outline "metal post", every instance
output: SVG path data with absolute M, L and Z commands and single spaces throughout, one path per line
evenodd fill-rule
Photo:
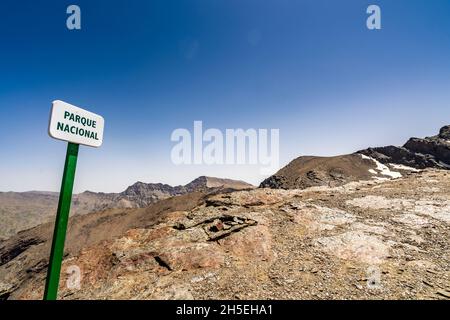
M 54 229 L 53 239 L 45 289 L 44 300 L 56 300 L 58 291 L 62 261 L 64 252 L 64 246 L 68 221 L 70 208 L 77 161 L 79 146 L 80 145 L 68 142 L 64 170 L 60 192 L 56 219 Z

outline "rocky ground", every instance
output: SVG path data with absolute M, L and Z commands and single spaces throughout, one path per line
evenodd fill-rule
M 63 264 L 60 292 L 60 299 L 450 299 L 450 171 L 429 169 L 390 180 L 374 180 L 355 182 L 336 187 L 321 186 L 302 190 L 259 189 L 212 195 L 191 209 L 168 212 L 163 219 L 147 227 L 134 227 L 117 237 L 85 246 L 79 251 L 66 257 Z M 32 269 L 28 271 L 28 278 L 7 295 L 11 299 L 42 299 L 45 268 Z M 0 273 L 24 257 L 26 251 L 0 266 Z M 8 285 L 5 280 L 0 279 L 0 287 Z M 82 278 L 78 286 L 77 278 L 78 270 Z

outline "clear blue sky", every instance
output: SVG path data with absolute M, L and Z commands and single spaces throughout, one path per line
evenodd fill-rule
M 0 8 L 0 191 L 59 190 L 66 144 L 50 138 L 46 130 L 52 100 L 60 99 L 103 115 L 106 121 L 104 144 L 100 149 L 81 147 L 75 191 L 121 191 L 136 181 L 184 184 L 201 174 L 242 179 L 257 184 L 264 178 L 255 166 L 174 166 L 170 159 L 170 133 L 177 128 L 192 128 L 194 120 L 202 120 L 206 128 L 280 128 L 281 166 L 300 155 L 331 155 L 349 153 L 365 147 L 403 143 L 408 137 L 434 135 L 441 125 L 450 124 L 450 0 L 380 0 L 304 1 L 270 0 L 192 0 L 180 1 L 154 0 L 130 1 L 90 0 L 59 1 L 1 0 Z M 66 7 L 71 4 L 80 5 L 82 13 L 82 31 L 69 31 L 66 27 Z M 366 27 L 366 9 L 370 3 L 382 8 L 382 31 L 369 31 Z

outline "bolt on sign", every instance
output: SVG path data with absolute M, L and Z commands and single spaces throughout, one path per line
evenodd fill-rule
M 53 238 L 45 287 L 44 300 L 56 300 L 59 284 L 62 261 L 64 253 L 64 246 L 72 196 L 75 173 L 78 155 L 79 145 L 95 147 L 101 147 L 103 140 L 104 120 L 101 116 L 62 101 L 53 101 L 48 130 L 50 137 L 68 142 L 64 168 L 54 229 Z

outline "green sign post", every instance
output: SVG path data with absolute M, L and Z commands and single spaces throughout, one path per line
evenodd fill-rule
M 80 144 L 93 147 L 99 147 L 102 143 L 103 139 L 104 119 L 98 115 L 61 101 L 54 101 L 52 108 L 49 127 L 49 135 L 54 138 L 68 142 L 65 162 L 59 199 L 48 269 L 44 296 L 44 300 L 56 300 L 58 292 L 62 262 L 64 254 L 64 248 L 70 210 L 76 168 L 79 148 Z
M 69 142 L 68 144 L 62 181 L 56 219 L 54 230 L 53 239 L 48 270 L 45 289 L 44 298 L 46 300 L 56 300 L 59 285 L 60 273 L 64 251 L 64 246 L 72 196 L 77 161 L 79 146 L 80 145 Z

